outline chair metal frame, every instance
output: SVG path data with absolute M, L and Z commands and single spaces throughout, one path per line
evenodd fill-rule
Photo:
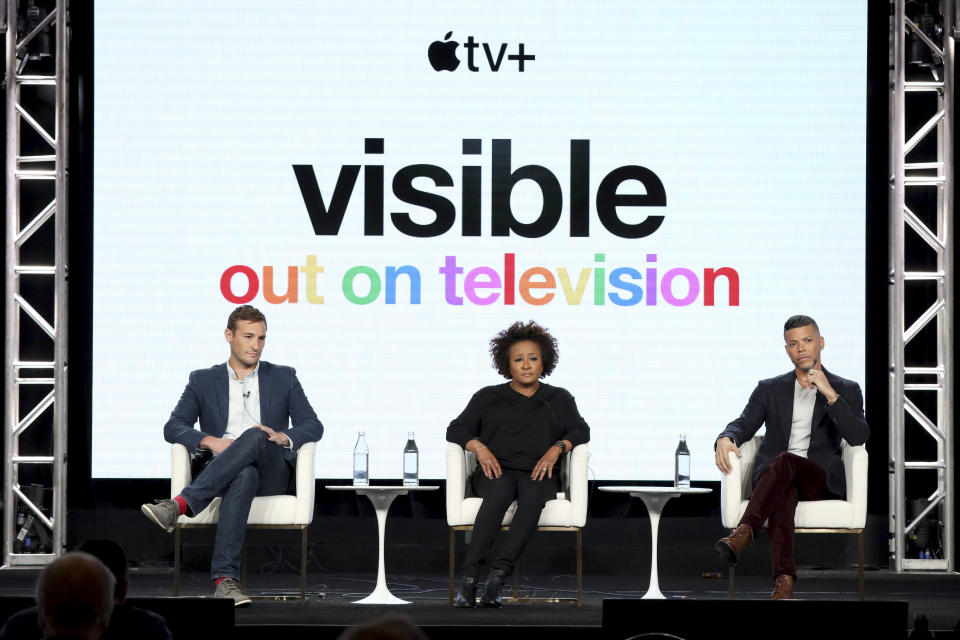
M 587 491 L 587 469 L 588 449 L 586 444 L 581 444 L 563 456 L 560 474 L 565 498 L 548 501 L 536 531 L 563 531 L 576 533 L 576 597 L 525 598 L 519 597 L 519 565 L 514 572 L 512 596 L 503 598 L 504 602 L 524 603 L 541 602 L 570 602 L 582 607 L 582 529 L 586 521 Z M 473 531 L 473 523 L 464 523 L 462 518 L 455 516 L 465 499 L 466 480 L 476 467 L 476 455 L 453 443 L 448 443 L 447 458 L 447 499 L 450 549 L 449 564 L 448 600 L 452 604 L 455 592 L 456 542 L 456 531 Z M 570 502 L 570 524 L 553 523 L 548 511 L 550 503 Z M 505 514 L 501 530 L 508 530 L 515 507 L 516 502 Z M 454 496 L 451 490 L 461 493 Z
M 247 524 L 247 530 L 291 530 L 300 532 L 300 575 L 299 602 L 306 602 L 307 559 L 308 555 L 308 529 L 313 517 L 315 494 L 315 482 L 314 475 L 316 443 L 304 443 L 297 452 L 296 478 L 297 492 L 296 510 L 301 513 L 288 523 L 272 522 L 253 522 Z M 194 518 L 181 515 L 174 527 L 174 573 L 173 596 L 180 596 L 183 531 L 187 529 L 209 529 L 217 526 L 219 517 L 209 522 L 213 510 L 218 510 L 220 498 L 216 498 L 206 509 Z M 171 479 L 171 497 L 177 495 L 191 480 L 188 449 L 183 445 L 173 444 L 171 453 L 173 472 Z M 247 577 L 246 544 L 245 539 L 240 580 L 242 590 L 246 591 Z M 252 519 L 257 504 L 291 496 L 255 496 L 251 511 Z M 257 600 L 286 600 L 287 596 L 272 596 L 249 596 Z M 198 519 L 207 521 L 197 522 Z
M 864 445 L 853 446 L 843 441 L 842 445 L 848 498 L 845 502 L 851 503 L 853 510 L 853 523 L 860 526 L 848 527 L 825 527 L 821 526 L 803 527 L 799 526 L 795 528 L 795 533 L 809 534 L 816 533 L 857 534 L 858 560 L 858 599 L 865 600 L 863 529 L 865 525 L 866 511 L 866 492 L 868 455 Z M 740 517 L 744 511 L 743 496 L 752 471 L 754 461 L 763 437 L 759 435 L 739 446 L 742 458 L 731 452 L 729 458 L 732 468 L 731 472 L 721 476 L 721 511 L 724 524 L 733 532 L 739 519 L 733 520 L 729 518 L 728 508 L 732 500 L 738 500 L 737 510 Z M 735 566 L 729 566 L 728 593 L 730 599 L 735 599 Z M 858 486 L 856 482 L 863 482 L 863 487 Z M 809 501 L 799 501 L 803 504 Z
M 520 577 L 519 564 L 513 574 L 512 595 L 501 599 L 505 602 L 522 603 L 544 602 L 551 603 L 568 602 L 575 603 L 577 607 L 582 607 L 582 527 L 544 526 L 538 526 L 536 531 L 560 531 L 576 533 L 576 579 L 577 589 L 575 598 L 554 597 L 544 598 L 524 598 L 519 595 L 520 586 L 519 581 Z M 473 525 L 450 526 L 449 541 L 450 548 L 449 559 L 448 603 L 452 604 L 455 592 L 456 531 L 473 531 Z M 509 525 L 502 525 L 501 532 L 509 529 Z

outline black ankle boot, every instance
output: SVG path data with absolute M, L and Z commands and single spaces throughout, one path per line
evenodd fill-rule
M 454 599 L 453 606 L 459 608 L 476 607 L 476 599 L 477 579 L 474 577 L 464 576 L 461 581 L 460 588 Z
M 502 584 L 506 576 L 506 572 L 501 569 L 493 568 L 490 573 L 485 584 L 483 595 L 480 602 L 481 606 L 499 608 L 502 606 L 501 593 Z

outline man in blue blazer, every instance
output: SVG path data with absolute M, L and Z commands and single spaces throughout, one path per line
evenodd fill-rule
M 862 394 L 858 384 L 825 371 L 819 358 L 825 344 L 814 319 L 798 314 L 788 319 L 784 326 L 785 351 L 796 369 L 784 375 L 759 381 L 740 417 L 728 424 L 715 442 L 716 465 L 725 474 L 731 470 L 728 454 L 741 455 L 738 446 L 752 438 L 761 425 L 766 424 L 766 431 L 754 463 L 752 478 L 754 489 L 746 510 L 736 530 L 716 543 L 716 547 L 722 558 L 734 565 L 768 520 L 772 569 L 776 580 L 772 599 L 791 599 L 793 583 L 796 577 L 793 549 L 795 511 L 798 500 L 841 499 L 845 497 L 845 474 L 842 461 L 841 439 L 852 445 L 861 445 L 869 438 L 869 429 L 864 416 Z
M 251 601 L 239 588 L 240 561 L 250 507 L 254 496 L 287 494 L 294 475 L 297 449 L 305 443 L 319 441 L 324 431 L 304 392 L 293 368 L 273 364 L 260 360 L 266 337 L 266 319 L 259 310 L 244 304 L 230 314 L 224 335 L 231 348 L 227 363 L 192 372 L 181 398 L 164 427 L 164 437 L 168 442 L 182 444 L 192 451 L 210 451 L 214 456 L 207 465 L 178 496 L 142 505 L 142 513 L 170 533 L 181 514 L 193 516 L 203 511 L 216 496 L 222 497 L 210 575 L 216 584 L 215 597 L 232 598 L 237 606 L 249 605 Z

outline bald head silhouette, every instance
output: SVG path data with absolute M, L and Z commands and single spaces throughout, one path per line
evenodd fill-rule
M 108 568 L 93 555 L 82 552 L 70 552 L 50 563 L 40 574 L 36 588 L 36 599 L 38 610 L 38 622 L 46 637 L 66 637 L 99 639 L 108 626 L 113 609 L 116 580 Z

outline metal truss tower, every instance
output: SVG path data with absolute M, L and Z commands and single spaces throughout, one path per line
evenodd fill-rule
M 3 559 L 4 567 L 46 565 L 63 551 L 66 538 L 67 370 L 67 237 L 67 127 L 69 38 L 67 0 L 8 0 L 6 15 L 6 178 L 5 369 Z M 34 202 L 45 203 L 33 211 Z
M 889 390 L 890 415 L 889 470 L 890 554 L 895 571 L 914 570 L 954 571 L 955 508 L 953 318 L 955 304 L 953 280 L 953 162 L 956 0 L 929 0 L 922 2 L 891 1 L 890 160 L 891 176 L 889 270 L 890 343 Z M 916 317 L 906 317 L 919 307 Z

